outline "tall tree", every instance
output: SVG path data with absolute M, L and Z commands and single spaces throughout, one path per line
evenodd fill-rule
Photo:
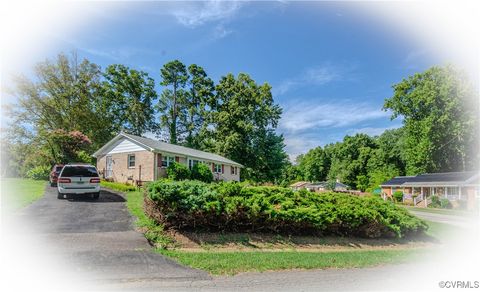
M 422 73 L 418 73 L 393 86 L 394 96 L 385 100 L 384 109 L 392 110 L 392 118 L 403 117 L 405 141 L 404 145 L 405 149 L 406 172 L 410 175 L 426 172 L 457 171 L 472 169 L 478 164 L 479 153 L 478 148 L 478 93 L 474 92 L 465 75 L 451 66 L 439 67 L 435 66 Z
M 123 65 L 115 64 L 107 67 L 104 74 L 105 80 L 103 83 L 104 98 L 99 106 L 103 108 L 102 112 L 110 119 L 115 121 L 114 125 L 117 131 L 122 130 L 135 135 L 141 135 L 155 128 L 155 121 L 153 103 L 157 98 L 154 80 L 148 76 L 146 72 L 131 69 Z
M 214 93 L 214 83 L 207 75 L 204 69 L 196 64 L 192 64 L 188 68 L 189 79 L 188 84 L 189 87 L 186 96 L 186 116 L 183 122 L 185 126 L 186 132 L 185 145 L 192 148 L 201 149 L 207 147 L 204 144 L 204 140 L 208 138 L 206 135 L 208 130 L 208 127 L 211 123 L 211 119 L 210 114 L 216 103 Z
M 346 136 L 342 142 L 333 144 L 327 145 L 325 151 L 331 155 L 331 164 L 328 176 L 329 180 L 333 180 L 338 179 L 345 183 L 351 187 L 356 189 L 358 182 L 358 176 L 367 176 L 367 164 L 372 154 L 372 149 L 376 148 L 373 138 L 365 134 L 357 134 L 354 136 Z M 362 177 L 362 187 L 366 180 Z
M 327 177 L 330 166 L 330 160 L 323 149 L 320 146 L 310 150 L 302 157 L 298 166 L 301 170 L 303 174 L 303 178 L 308 181 L 326 181 Z
M 161 95 L 158 105 L 158 109 L 161 114 L 160 118 L 161 126 L 169 128 L 170 139 L 170 143 L 177 144 L 179 133 L 185 132 L 185 129 L 179 127 L 180 125 L 179 120 L 185 119 L 186 101 L 186 92 L 185 87 L 188 80 L 188 73 L 185 65 L 178 60 L 174 60 L 165 64 L 160 71 L 162 80 L 160 84 L 165 87 Z
M 263 180 L 261 170 L 267 168 L 268 162 L 259 154 L 268 152 L 265 145 L 275 143 L 280 149 L 279 143 L 283 143 L 283 139 L 273 139 L 275 129 L 281 114 L 281 108 L 274 103 L 269 84 L 258 85 L 247 74 L 241 73 L 236 77 L 230 73 L 222 77 L 216 88 L 217 107 L 212 113 L 214 130 L 216 152 L 247 166 L 242 173 L 242 177 Z M 274 159 L 283 159 L 280 155 Z M 269 143 L 264 143 L 267 139 Z
M 17 99 L 17 104 L 11 107 L 8 113 L 11 118 L 14 126 L 25 126 L 34 131 L 41 130 L 50 131 L 58 129 L 73 130 L 79 130 L 91 137 L 96 136 L 97 126 L 101 128 L 97 123 L 92 102 L 100 98 L 99 89 L 101 74 L 100 68 L 86 59 L 79 61 L 74 52 L 70 57 L 64 54 L 59 54 L 54 62 L 47 60 L 37 65 L 34 71 L 35 76 L 33 80 L 21 75 L 15 79 L 15 87 L 11 92 Z

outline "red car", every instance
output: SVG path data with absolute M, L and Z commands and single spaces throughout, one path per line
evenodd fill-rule
M 58 177 L 64 166 L 63 164 L 58 164 L 54 165 L 51 171 L 49 176 L 49 180 L 50 184 L 52 187 L 57 185 L 57 183 Z

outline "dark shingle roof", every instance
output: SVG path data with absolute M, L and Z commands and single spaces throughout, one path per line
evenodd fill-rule
M 430 173 L 422 174 L 415 176 L 402 176 L 396 177 L 382 184 L 382 186 L 418 186 L 422 185 L 426 186 L 441 185 L 452 185 L 463 184 L 467 183 L 476 177 L 478 177 L 479 173 L 475 171 L 468 171 L 466 172 L 459 172 L 437 173 Z
M 415 177 L 411 176 L 399 176 L 393 178 L 388 181 L 385 182 L 381 185 L 386 186 L 396 186 L 401 185 L 409 180 L 410 179 Z

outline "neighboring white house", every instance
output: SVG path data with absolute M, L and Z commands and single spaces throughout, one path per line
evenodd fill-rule
M 236 162 L 216 154 L 154 140 L 124 133 L 120 133 L 92 155 L 97 158 L 97 167 L 102 176 L 111 180 L 120 182 L 153 181 L 159 178 L 166 176 L 166 168 L 174 162 L 180 163 L 185 165 L 191 169 L 196 163 L 203 163 L 209 166 L 213 173 L 214 179 L 228 181 L 240 181 L 240 170 L 243 166 Z

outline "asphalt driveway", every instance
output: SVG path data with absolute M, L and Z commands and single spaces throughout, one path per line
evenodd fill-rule
M 76 272 L 87 273 L 92 280 L 121 282 L 149 280 L 163 281 L 163 279 L 188 281 L 193 280 L 205 280 L 210 279 L 207 273 L 183 266 L 159 254 L 153 252 L 148 242 L 142 234 L 134 230 L 134 219 L 127 210 L 124 196 L 102 189 L 99 200 L 83 199 L 57 199 L 56 189 L 48 186 L 42 198 L 21 211 L 19 215 L 33 228 L 36 237 L 43 240 L 68 263 L 69 269 L 73 266 Z

